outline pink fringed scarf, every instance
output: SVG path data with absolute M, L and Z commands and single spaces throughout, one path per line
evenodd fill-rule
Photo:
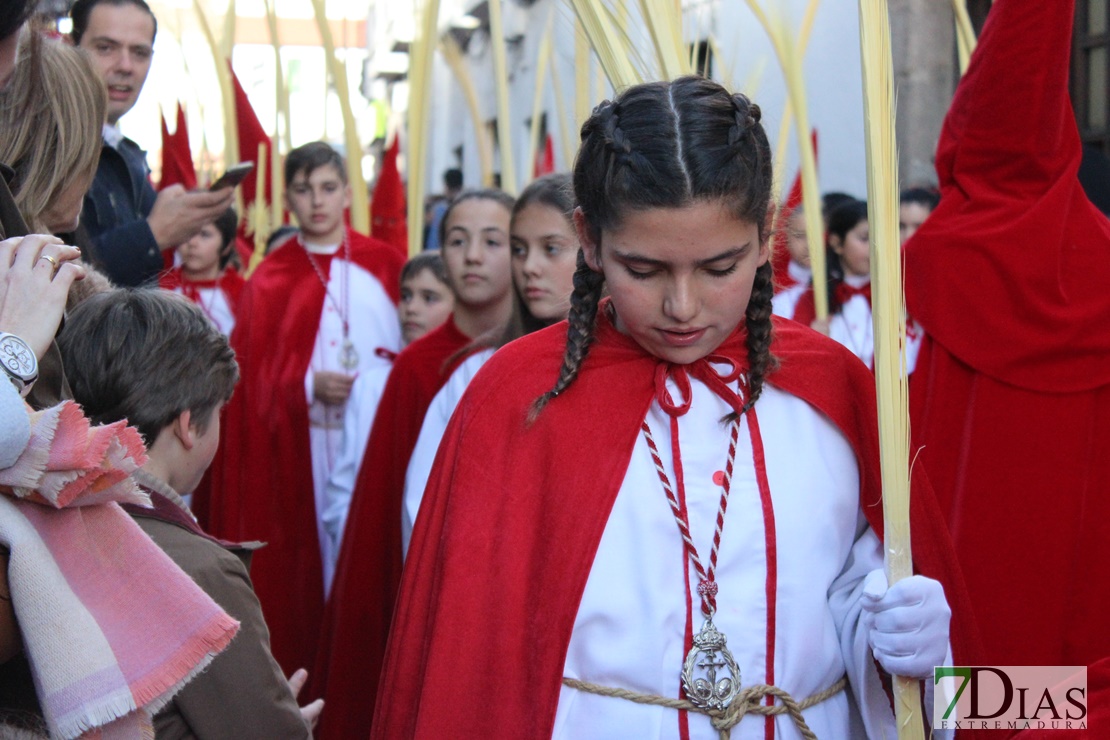
M 31 441 L 15 464 L 0 473 L 0 543 L 11 551 L 7 580 L 42 709 L 52 738 L 153 738 L 152 715 L 229 643 L 239 627 L 134 524 L 118 503 L 151 504 L 128 476 L 147 459 L 139 433 L 122 423 L 92 427 L 77 405 L 67 402 L 41 412 L 30 412 Z

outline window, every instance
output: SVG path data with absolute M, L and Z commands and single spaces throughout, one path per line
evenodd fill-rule
M 1070 90 L 1078 126 L 1083 142 L 1106 153 L 1110 153 L 1110 98 L 1108 91 L 1110 79 L 1110 0 L 1077 0 L 1073 40 Z

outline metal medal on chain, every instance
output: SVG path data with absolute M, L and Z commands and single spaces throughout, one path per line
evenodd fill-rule
M 682 672 L 682 684 L 689 700 L 697 707 L 708 710 L 725 710 L 739 693 L 741 688 L 739 666 L 726 645 L 727 637 L 716 629 L 711 617 L 705 621 L 700 632 L 694 637 L 693 646 L 687 655 Z M 724 677 L 718 678 L 719 669 L 724 669 Z
M 343 338 L 338 357 L 339 365 L 347 371 L 357 370 L 360 360 L 359 354 L 353 342 L 349 337 L 350 295 L 350 284 L 349 272 L 351 263 L 349 243 L 345 235 L 342 246 L 344 261 L 343 270 L 344 280 L 342 297 L 343 303 L 336 301 L 328 289 L 328 282 L 324 275 L 310 253 L 305 248 L 305 253 L 308 260 L 325 290 L 326 297 L 332 301 L 340 315 L 343 327 Z
M 342 343 L 339 359 L 340 364 L 346 371 L 353 371 L 357 369 L 359 365 L 359 355 L 352 341 L 346 336 Z
M 694 636 L 692 648 L 687 654 L 681 674 L 682 686 L 690 702 L 700 709 L 724 711 L 741 691 L 740 667 L 727 646 L 727 638 L 713 623 L 718 586 L 714 578 L 719 544 L 719 535 L 723 528 L 737 443 L 739 420 L 734 420 L 732 425 L 729 455 L 718 514 L 717 531 L 710 557 L 710 566 L 708 572 L 703 566 L 690 534 L 688 521 L 683 514 L 665 471 L 649 427 L 644 422 L 642 428 L 689 557 L 699 577 L 698 593 L 702 600 L 702 611 L 706 618 L 700 631 Z

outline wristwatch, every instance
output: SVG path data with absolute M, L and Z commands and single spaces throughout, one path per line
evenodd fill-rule
M 0 331 L 0 365 L 22 397 L 26 397 L 39 374 L 38 361 L 30 346 L 22 339 L 16 335 Z

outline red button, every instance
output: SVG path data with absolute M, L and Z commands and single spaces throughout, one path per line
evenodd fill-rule
M 723 471 L 716 471 L 713 475 L 713 480 L 715 484 L 719 486 L 723 486 L 725 481 L 725 476 Z

